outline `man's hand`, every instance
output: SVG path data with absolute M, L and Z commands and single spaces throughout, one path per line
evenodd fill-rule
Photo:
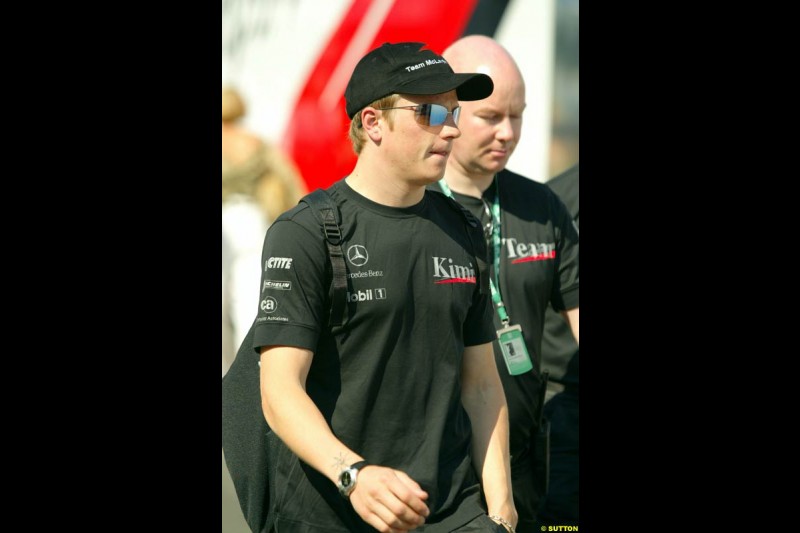
M 369 465 L 359 470 L 356 486 L 350 496 L 350 500 L 355 510 L 363 520 L 382 533 L 398 533 L 412 530 L 423 524 L 430 512 L 424 501 L 429 496 L 416 482 L 403 472 L 389 468 L 375 465 Z

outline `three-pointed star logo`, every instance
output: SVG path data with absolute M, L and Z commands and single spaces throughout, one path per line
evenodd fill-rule
M 366 264 L 368 260 L 368 253 L 365 247 L 361 245 L 356 244 L 349 247 L 347 251 L 347 255 L 348 259 L 353 265 L 358 267 L 362 266 Z

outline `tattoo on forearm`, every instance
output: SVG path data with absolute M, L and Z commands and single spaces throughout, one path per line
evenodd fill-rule
M 346 464 L 345 455 L 340 452 L 338 456 L 334 458 L 334 462 L 332 468 L 337 475 L 340 472 L 345 468 Z

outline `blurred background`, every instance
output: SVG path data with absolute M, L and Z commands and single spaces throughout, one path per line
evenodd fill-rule
M 222 0 L 222 86 L 234 87 L 247 107 L 240 124 L 281 151 L 294 166 L 307 190 L 327 186 L 350 173 L 356 159 L 347 135 L 349 124 L 345 111 L 343 92 L 354 66 L 365 53 L 385 42 L 422 41 L 438 54 L 462 35 L 479 34 L 492 36 L 511 52 L 525 77 L 527 107 L 524 115 L 521 140 L 508 165 L 508 169 L 543 183 L 579 161 L 579 0 Z M 222 533 L 249 533 L 223 459 Z
M 512 53 L 526 78 L 528 106 L 525 113 L 521 143 L 509 163 L 509 169 L 542 183 L 578 161 L 578 0 L 337 0 L 222 0 L 222 84 L 236 87 L 249 107 L 243 125 L 284 150 L 293 159 L 309 188 L 326 186 L 348 174 L 356 160 L 347 137 L 348 120 L 344 110 L 343 91 L 355 64 L 366 52 L 384 42 L 423 41 L 438 54 L 461 35 L 482 34 L 493 36 Z

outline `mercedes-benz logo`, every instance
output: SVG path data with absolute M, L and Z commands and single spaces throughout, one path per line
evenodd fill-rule
M 349 261 L 355 266 L 359 267 L 365 265 L 368 261 L 368 253 L 365 247 L 361 245 L 356 244 L 349 247 L 347 251 L 347 256 Z

